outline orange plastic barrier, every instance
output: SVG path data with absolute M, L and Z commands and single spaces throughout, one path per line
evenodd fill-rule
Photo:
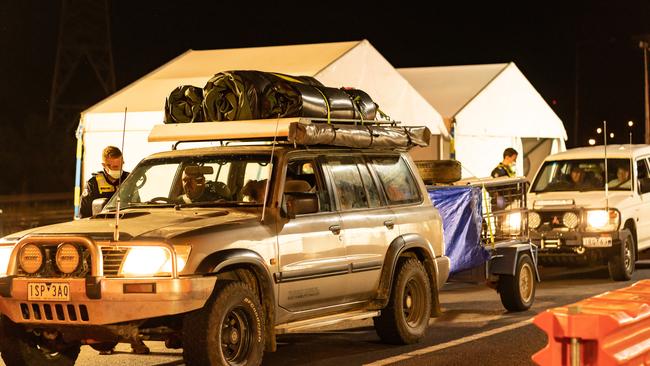
M 537 315 L 533 323 L 546 332 L 549 343 L 541 350 L 532 356 L 533 361 L 541 365 L 650 365 L 650 280 L 642 280 L 629 287 L 601 294 L 567 306 L 554 308 Z

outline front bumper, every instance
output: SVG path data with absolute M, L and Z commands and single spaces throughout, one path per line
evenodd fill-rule
M 540 233 L 534 230 L 530 230 L 530 240 L 539 247 L 539 262 L 543 265 L 563 265 L 576 263 L 587 264 L 597 262 L 604 262 L 608 259 L 620 253 L 621 237 L 619 232 L 604 232 L 600 233 L 575 231 L 571 232 L 557 231 L 553 230 Z M 589 246 L 585 245 L 586 238 L 607 238 L 611 238 L 611 246 Z
M 15 323 L 40 324 L 102 325 L 183 313 L 201 308 L 212 293 L 217 277 L 207 277 L 161 278 L 131 278 L 125 279 L 103 278 L 98 280 L 96 284 L 101 292 L 101 299 L 90 298 L 87 289 L 87 280 L 82 278 L 37 278 L 9 277 L 2 279 L 3 295 L 0 299 L 0 313 L 5 314 Z M 28 283 L 69 283 L 70 301 L 28 301 Z M 145 288 L 153 289 L 151 293 L 130 293 L 126 285 L 140 284 Z

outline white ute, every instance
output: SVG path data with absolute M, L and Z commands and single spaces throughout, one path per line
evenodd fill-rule
M 537 172 L 529 190 L 529 218 L 530 238 L 539 248 L 539 264 L 545 266 L 566 266 L 582 264 L 607 264 L 612 280 L 629 280 L 633 273 L 639 252 L 650 248 L 650 176 L 649 171 L 650 145 L 608 145 L 570 149 L 564 152 L 548 156 Z

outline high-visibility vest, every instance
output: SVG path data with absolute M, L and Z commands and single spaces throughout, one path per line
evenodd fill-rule
M 109 183 L 106 179 L 103 173 L 98 173 L 100 174 L 95 175 L 96 180 L 98 184 L 98 189 L 100 194 L 108 193 L 112 193 L 116 190 L 115 186 Z

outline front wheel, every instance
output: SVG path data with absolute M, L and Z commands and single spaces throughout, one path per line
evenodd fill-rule
M 0 349 L 2 358 L 7 365 L 15 366 L 70 366 L 74 365 L 80 351 L 80 346 L 78 343 L 68 344 L 63 343 L 60 335 L 50 341 L 46 341 L 45 335 L 35 331 L 29 332 L 25 331 L 23 327 L 13 322 L 4 315 L 0 319 L 1 324 Z
M 628 230 L 621 231 L 624 237 L 621 242 L 619 253 L 608 261 L 608 267 L 610 278 L 615 281 L 625 281 L 630 280 L 635 269 L 635 246 L 634 239 Z
M 382 341 L 394 344 L 411 344 L 419 341 L 425 334 L 431 312 L 431 285 L 425 269 L 420 261 L 414 258 L 401 259 L 398 272 L 393 284 L 388 305 L 381 312 L 380 316 L 373 318 L 375 329 Z
M 503 275 L 499 276 L 497 287 L 503 306 L 509 311 L 524 311 L 529 309 L 534 302 L 536 286 L 534 265 L 530 255 L 526 253 L 521 253 L 517 261 L 517 265 L 514 276 L 510 275 Z
M 253 291 L 244 283 L 227 281 L 217 285 L 213 296 L 202 309 L 190 313 L 183 319 L 183 357 L 188 366 L 199 365 L 203 366 L 232 365 L 240 365 L 253 366 L 261 364 L 265 342 L 264 337 L 264 315 L 262 307 Z

